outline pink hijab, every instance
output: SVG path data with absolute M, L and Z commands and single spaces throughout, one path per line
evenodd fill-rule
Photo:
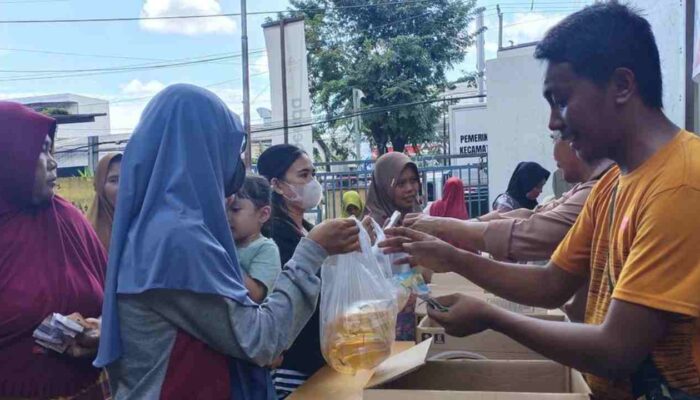
M 73 395 L 97 381 L 100 371 L 91 366 L 91 359 L 76 359 L 38 351 L 31 334 L 44 318 L 54 312 L 65 314 L 78 312 L 87 317 L 99 317 L 101 309 L 106 257 L 99 240 L 87 221 L 70 203 L 56 196 L 45 206 L 38 208 L 31 204 L 36 166 L 46 135 L 54 136 L 56 121 L 17 103 L 0 102 L 0 356 L 0 397 L 53 397 Z

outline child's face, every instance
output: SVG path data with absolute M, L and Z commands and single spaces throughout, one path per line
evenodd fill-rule
M 229 201 L 227 207 L 227 218 L 234 237 L 235 241 L 239 242 L 259 233 L 263 224 L 265 223 L 269 215 L 269 206 L 264 207 L 257 209 L 251 200 L 234 197 L 234 201 Z

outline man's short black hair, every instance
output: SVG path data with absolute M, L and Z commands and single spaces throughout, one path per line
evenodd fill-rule
M 627 68 L 634 72 L 638 89 L 643 102 L 647 107 L 662 109 L 662 80 L 658 48 L 650 25 L 647 20 L 625 5 L 612 1 L 608 3 L 591 5 L 567 17 L 549 31 L 546 36 L 538 45 L 534 57 L 554 63 L 570 63 L 577 74 L 599 84 L 608 83 L 616 68 Z
M 250 200 L 257 209 L 270 205 L 271 189 L 269 182 L 264 177 L 257 175 L 247 175 L 241 189 L 236 194 L 237 198 Z

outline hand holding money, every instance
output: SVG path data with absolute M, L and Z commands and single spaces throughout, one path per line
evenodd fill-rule
M 58 313 L 54 313 L 43 320 L 42 324 L 34 331 L 33 336 L 37 344 L 47 349 L 74 357 L 84 357 L 93 356 L 96 352 L 99 341 L 100 331 L 100 320 L 92 318 L 85 319 L 80 313 L 74 313 L 67 316 Z

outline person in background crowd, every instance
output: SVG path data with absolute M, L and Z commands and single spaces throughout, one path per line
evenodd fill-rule
M 508 186 L 507 191 L 496 197 L 492 206 L 494 211 L 503 213 L 522 208 L 533 210 L 538 204 L 537 199 L 540 195 L 550 173 L 536 162 L 521 162 L 517 166 L 511 177 Z
M 540 261 L 548 260 L 556 248 L 574 223 L 581 212 L 586 200 L 592 189 L 604 173 L 612 167 L 612 161 L 606 159 L 589 162 L 581 160 L 570 146 L 570 142 L 561 139 L 561 135 L 558 133 L 551 135 L 554 142 L 553 156 L 568 182 L 575 183 L 574 188 L 558 199 L 538 206 L 533 210 L 522 208 L 503 213 L 496 211 L 469 221 L 461 221 L 450 218 L 431 218 L 421 214 L 410 214 L 404 220 L 403 225 L 435 236 L 460 248 L 485 252 L 497 259 L 517 262 Z
M 109 250 L 114 213 L 119 183 L 120 171 L 122 155 L 118 153 L 105 155 L 100 161 L 95 174 L 94 183 L 95 196 L 87 214 L 88 219 L 97 233 L 100 240 L 107 251 Z
M 585 323 L 566 323 L 541 320 L 513 313 L 468 296 L 456 295 L 436 299 L 450 309 L 443 313 L 429 310 L 429 316 L 446 328 L 448 334 L 462 336 L 493 328 L 551 359 L 584 372 L 595 399 L 700 399 L 700 289 L 700 236 L 698 232 L 700 212 L 700 138 L 674 125 L 663 113 L 661 68 L 659 54 L 650 23 L 625 5 L 613 2 L 594 4 L 565 18 L 548 32 L 536 48 L 535 57 L 547 61 L 543 93 L 551 108 L 549 129 L 561 132 L 583 160 L 610 158 L 619 165 L 605 174 L 591 192 L 579 217 L 546 266 L 526 266 L 497 262 L 457 249 L 429 235 L 403 227 L 388 233 L 395 236 L 385 246 L 409 253 L 408 262 L 456 271 L 494 294 L 519 303 L 544 307 L 558 307 L 590 278 Z
M 422 211 L 419 198 L 420 186 L 421 184 L 417 166 L 407 155 L 397 152 L 390 152 L 378 157 L 373 171 L 365 208 L 365 214 L 374 219 L 380 226 L 384 226 L 395 211 L 400 211 L 403 215 Z M 416 295 L 412 294 L 404 307 L 398 314 L 396 329 L 396 340 L 415 341 L 415 315 Z M 420 268 L 421 273 L 425 281 L 429 283 L 433 272 Z
M 494 212 L 470 221 L 460 221 L 443 218 L 428 218 L 420 214 L 411 214 L 406 217 L 402 225 L 437 237 L 464 250 L 486 252 L 496 259 L 517 262 L 544 261 L 550 259 L 553 252 L 566 235 L 580 214 L 591 191 L 602 175 L 614 165 L 612 161 L 605 159 L 588 162 L 580 159 L 567 141 L 561 139 L 561 133 L 557 132 L 552 134 L 554 145 L 553 155 L 567 182 L 575 184 L 573 188 L 559 199 L 537 206 L 534 210 L 520 209 L 505 213 Z M 572 321 L 583 322 L 588 289 L 585 284 L 565 307 L 567 314 Z
M 285 265 L 291 258 L 300 242 L 313 229 L 313 225 L 304 219 L 304 211 L 317 206 L 322 198 L 322 189 L 315 177 L 315 168 L 311 159 L 304 151 L 293 145 L 283 144 L 270 147 L 261 154 L 258 160 L 258 172 L 272 184 L 272 216 L 265 228 L 267 235 L 275 242 L 279 249 L 281 265 Z M 326 363 L 320 351 L 320 317 L 318 305 L 316 303 L 314 313 L 294 342 L 284 355 L 283 364 L 272 374 L 278 398 L 285 398 Z
M 315 178 L 315 168 L 312 161 L 305 151 L 295 146 L 287 144 L 279 144 L 266 149 L 257 160 L 258 172 L 270 182 L 272 189 L 272 217 L 264 228 L 266 235 L 274 240 L 278 247 L 282 264 L 286 264 L 299 245 L 314 227 L 304 219 L 304 211 L 314 208 L 320 203 L 323 194 L 321 185 Z M 318 304 L 314 304 L 316 309 L 294 342 L 284 355 L 282 364 L 273 372 L 273 380 L 278 398 L 284 399 L 300 386 L 312 375 L 326 364 L 321 352 L 320 339 L 320 316 Z M 363 220 L 364 229 L 369 229 L 369 221 Z
M 389 217 L 397 210 L 404 214 L 422 211 L 421 204 L 419 197 L 420 187 L 420 180 L 417 165 L 411 161 L 409 157 L 402 153 L 396 152 L 390 152 L 379 157 L 376 162 L 367 196 L 364 214 L 374 219 L 380 226 L 384 226 Z
M 423 214 L 435 217 L 445 217 L 460 220 L 467 220 L 469 217 L 464 197 L 464 186 L 462 180 L 456 177 L 450 177 L 445 183 L 443 189 L 442 198 L 429 204 L 423 212 Z
M 33 337 L 33 332 L 47 316 L 57 313 L 68 315 L 76 312 L 86 317 L 99 317 L 102 304 L 106 257 L 101 242 L 82 213 L 64 199 L 54 194 L 57 175 L 57 164 L 52 154 L 56 125 L 55 120 L 17 103 L 0 101 L 0 398 L 62 398 L 76 400 L 104 399 L 108 394 L 104 393 L 100 370 L 90 365 L 100 337 L 79 335 L 76 342 L 61 354 L 39 347 Z M 95 319 L 88 321 L 97 324 Z
M 253 303 L 244 287 L 233 239 L 226 218 L 225 197 L 234 194 L 243 184 L 245 168 L 239 154 L 244 148 L 244 133 L 240 121 L 216 95 L 200 87 L 178 83 L 164 89 L 149 102 L 124 154 L 106 285 L 102 321 L 102 335 L 95 365 L 107 368 L 114 399 L 275 399 L 275 394 L 266 368 L 294 339 L 312 313 L 320 291 L 320 281 L 315 277 L 327 255 L 359 249 L 357 226 L 351 220 L 335 220 L 319 225 L 299 245 L 290 263 L 280 275 L 274 290 L 261 305 Z
M 355 216 L 358 220 L 361 219 L 364 212 L 364 208 L 361 196 L 357 191 L 346 191 L 342 197 L 342 208 L 341 215 L 343 218 L 347 218 L 351 216 Z
M 271 192 L 269 183 L 264 177 L 248 175 L 245 179 L 242 187 L 235 195 L 227 199 L 227 211 L 229 224 L 235 241 L 237 253 L 240 265 L 244 273 L 244 282 L 251 299 L 260 304 L 272 290 L 276 280 L 281 270 L 279 251 L 274 241 L 261 235 L 262 226 L 269 220 L 271 213 L 270 198 Z

